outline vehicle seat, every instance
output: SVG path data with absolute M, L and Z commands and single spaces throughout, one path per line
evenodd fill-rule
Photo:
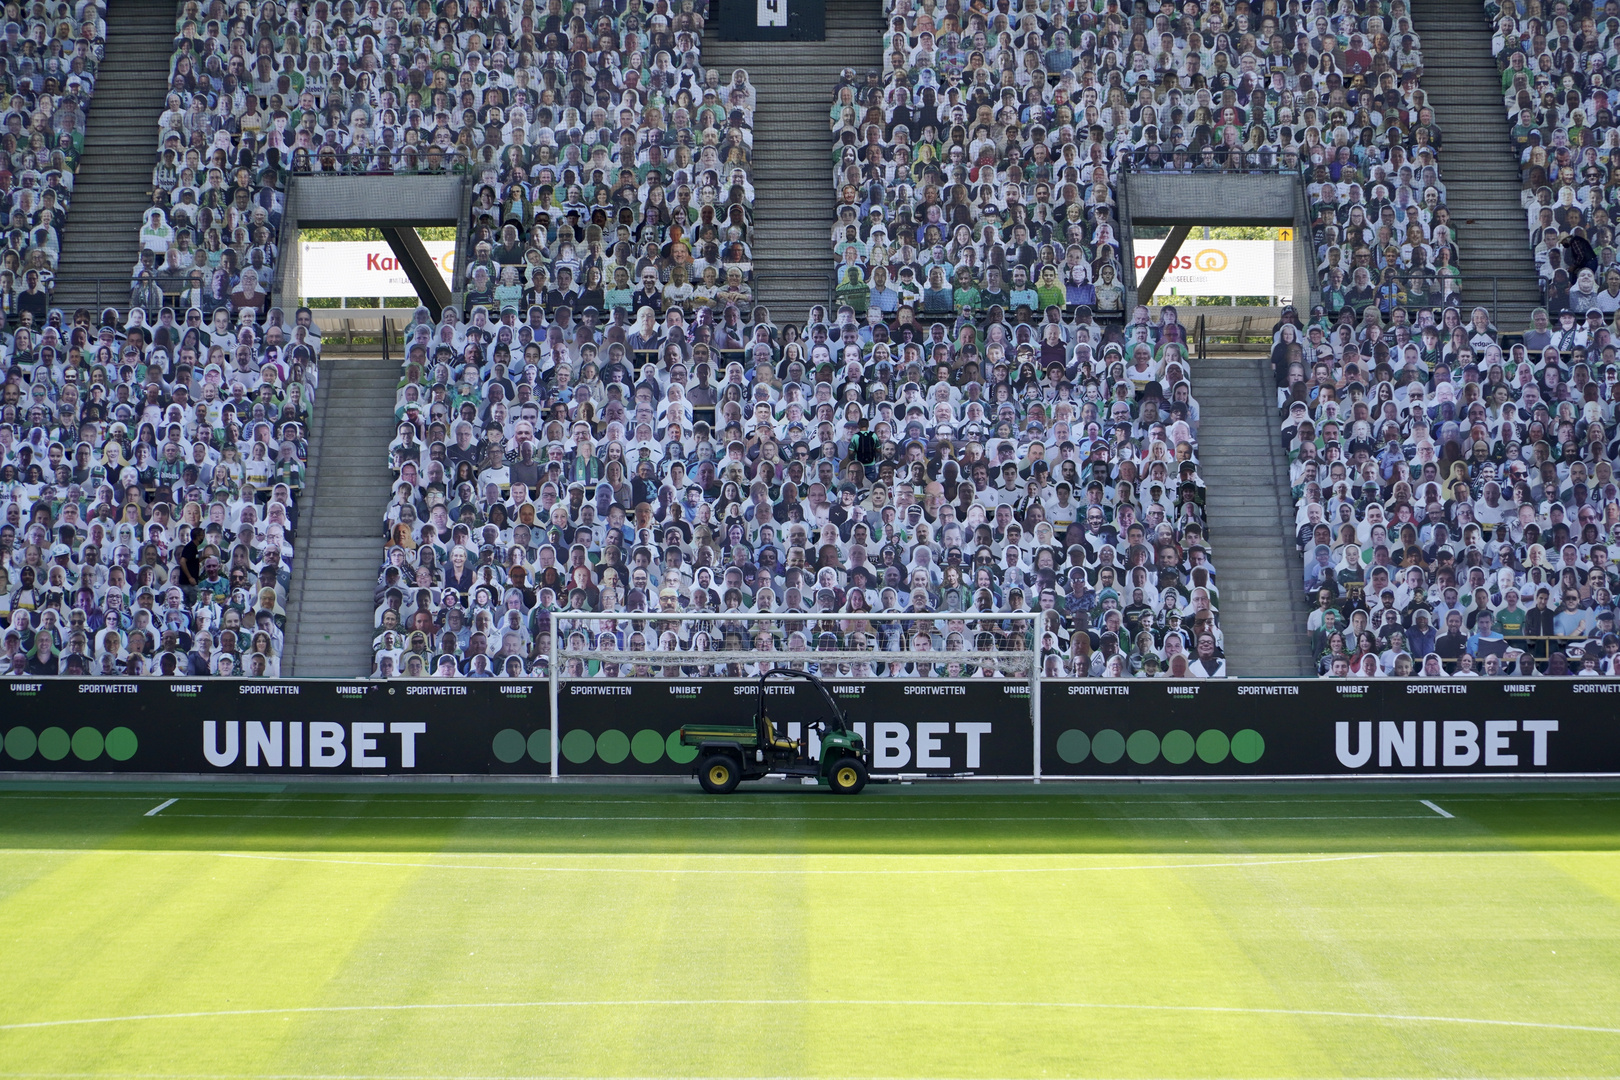
M 775 724 L 770 718 L 766 717 L 764 721 L 769 738 L 770 745 L 777 749 L 797 749 L 799 745 L 798 741 L 787 738 L 782 735 Z

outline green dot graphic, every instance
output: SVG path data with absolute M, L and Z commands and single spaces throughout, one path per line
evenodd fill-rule
M 54 726 L 46 729 L 40 733 L 38 744 L 40 754 L 49 761 L 59 761 L 65 758 L 71 750 L 71 738 L 63 728 Z
M 1265 746 L 1264 740 L 1260 733 L 1252 729 L 1243 729 L 1236 733 L 1231 739 L 1231 755 L 1240 763 L 1251 764 L 1259 760 L 1263 755 Z
M 497 760 L 503 763 L 510 764 L 517 762 L 525 755 L 526 742 L 522 734 L 516 730 L 508 728 L 497 732 L 492 741 L 492 751 Z
M 122 762 L 131 759 L 138 750 L 138 738 L 129 727 L 119 726 L 108 732 L 105 741 L 105 752 L 113 760 Z
M 527 751 L 530 758 L 536 763 L 549 765 L 551 761 L 551 733 L 549 728 L 542 728 L 532 733 L 527 740 Z
M 1155 733 L 1145 730 L 1136 730 L 1129 738 L 1126 745 L 1127 754 L 1133 762 L 1142 765 L 1150 764 L 1158 758 L 1160 751 L 1160 740 Z
M 697 748 L 688 746 L 682 744 L 679 730 L 671 733 L 665 743 L 665 751 L 670 760 L 677 764 L 686 764 L 694 760 L 697 755 Z
M 1105 764 L 1115 763 L 1125 754 L 1126 740 L 1118 731 L 1111 729 L 1103 729 L 1093 736 L 1091 744 L 1092 753 L 1096 760 Z
M 655 764 L 665 755 L 665 738 L 657 732 L 650 729 L 643 729 L 634 736 L 631 743 L 631 751 L 636 760 L 644 764 Z
M 1069 764 L 1079 764 L 1085 761 L 1091 752 L 1091 741 L 1084 731 L 1070 728 L 1059 736 L 1056 745 L 1057 753 L 1062 760 Z
M 560 747 L 563 757 L 571 763 L 582 764 L 589 761 L 595 755 L 595 740 L 589 732 L 581 729 L 575 729 L 565 734 L 561 740 Z
M 1161 753 L 1167 762 L 1178 765 L 1184 764 L 1191 759 L 1195 751 L 1195 741 L 1187 731 L 1177 729 L 1166 733 L 1161 740 Z
M 606 764 L 618 764 L 624 761 L 630 752 L 630 740 L 623 732 L 616 729 L 609 729 L 596 738 L 596 753 Z
M 71 745 L 73 754 L 82 761 L 89 762 L 101 757 L 104 747 L 104 739 L 99 730 L 86 726 L 78 729 L 72 736 Z
M 1196 750 L 1199 758 L 1207 764 L 1217 764 L 1225 760 L 1229 753 L 1230 744 L 1227 736 L 1222 732 L 1211 729 L 1202 733 L 1197 739 Z
M 37 747 L 37 739 L 32 730 L 26 727 L 19 726 L 11 729 L 4 739 L 5 753 L 12 758 L 19 761 L 26 760 L 32 757 Z

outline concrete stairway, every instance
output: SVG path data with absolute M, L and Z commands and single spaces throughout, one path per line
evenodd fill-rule
M 773 321 L 802 323 L 810 305 L 828 303 L 832 260 L 830 234 L 834 218 L 829 114 L 839 71 L 848 66 L 863 72 L 881 67 L 882 8 L 878 0 L 829 0 L 826 11 L 827 38 L 824 42 L 762 43 L 722 42 L 710 33 L 703 44 L 704 66 L 719 68 L 725 82 L 736 67 L 746 68 L 757 93 L 753 153 L 753 179 L 756 189 L 752 246 L 759 298 L 770 307 Z
M 142 212 L 150 203 L 159 118 L 163 109 L 175 31 L 176 5 L 170 0 L 110 0 L 107 18 L 108 42 L 87 119 L 86 137 L 65 232 L 53 304 L 68 311 L 98 305 L 128 306 L 129 274 L 137 259 Z M 98 292 L 95 278 L 104 279 Z
M 1491 29 L 1480 0 L 1423 0 L 1413 6 L 1414 25 L 1421 37 L 1425 66 L 1422 84 L 1443 134 L 1441 173 L 1447 188 L 1447 203 L 1458 226 L 1464 307 L 1496 304 L 1494 323 L 1503 332 L 1517 332 L 1528 326 L 1530 310 L 1542 303 L 1523 210 L 1520 205 L 1518 163 L 1510 145 L 1510 129 L 1499 91 L 1500 73 L 1490 50 Z
M 1200 472 L 1207 485 L 1206 507 L 1220 598 L 1219 612 L 1229 675 L 1247 677 L 1314 677 L 1304 630 L 1305 614 L 1301 583 L 1302 565 L 1293 545 L 1293 508 L 1289 493 L 1286 464 L 1277 435 L 1279 427 L 1268 358 L 1219 356 L 1201 359 L 1194 364 L 1194 392 L 1201 409 L 1199 436 Z
M 382 515 L 389 496 L 390 475 L 385 463 L 395 427 L 392 420 L 400 362 L 371 356 L 323 359 L 323 377 L 313 417 L 310 476 L 303 499 L 295 568 L 289 595 L 287 640 L 282 667 L 284 677 L 355 677 L 370 673 L 374 589 L 380 567 Z

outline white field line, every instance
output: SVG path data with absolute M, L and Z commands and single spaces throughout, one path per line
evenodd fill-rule
M 171 798 L 147 811 L 144 816 L 149 817 L 153 817 L 157 815 L 166 808 L 173 805 L 178 802 L 178 798 Z
M 752 863 L 773 860 L 836 859 L 892 862 L 898 860 L 966 861 L 1112 857 L 1106 853 L 1074 852 L 1044 853 L 962 853 L 855 855 L 814 852 L 795 853 L 761 852 L 756 853 L 566 852 L 431 851 L 400 851 L 383 853 L 440 859 L 499 859 L 574 858 L 600 860 L 635 860 L 641 863 L 654 858 L 713 861 L 740 860 Z M 1620 858 L 1620 849 L 1519 849 L 1507 850 L 1392 851 L 1344 853 L 1323 858 L 1378 859 L 1481 858 L 1558 857 L 1570 856 Z M 10 847 L 0 849 L 0 856 L 166 856 L 199 857 L 220 856 L 265 857 L 261 851 L 227 851 L 193 848 L 89 847 L 82 848 Z M 1233 854 L 1225 857 L 1235 860 L 1270 860 L 1270 852 L 1250 855 Z M 307 855 L 347 856 L 356 852 L 341 850 L 310 850 Z M 1170 859 L 1210 856 L 1145 853 L 1135 854 Z M 1233 867 L 1248 864 L 1234 860 Z
M 1443 818 L 1450 819 L 1454 818 L 1454 815 L 1440 807 L 1435 803 L 1429 800 L 1420 800 L 1422 804 L 1430 809 Z
M 554 795 L 549 791 L 528 796 L 470 794 L 462 792 L 409 795 L 378 788 L 375 792 L 353 793 L 295 792 L 240 792 L 228 794 L 187 794 L 187 801 L 239 803 L 344 803 L 361 805 L 376 801 L 395 804 L 457 802 L 481 805 L 677 805 L 694 800 L 695 791 L 631 798 Z M 1409 797 L 1323 794 L 1297 797 L 1265 797 L 1236 794 L 1167 793 L 1157 797 L 1136 798 L 1054 789 L 1050 795 L 1018 796 L 977 791 L 936 795 L 904 793 L 903 804 L 985 802 L 1000 804 L 1051 804 L 1058 802 L 1110 805 L 1310 804 L 1315 805 L 1364 804 L 1408 804 Z M 1620 802 L 1620 793 L 1597 791 L 1587 794 L 1570 794 L 1522 792 L 1480 793 L 1460 789 L 1448 795 L 1448 801 L 1501 802 Z M 146 801 L 149 793 L 111 794 L 100 793 L 0 791 L 0 800 L 41 801 Z M 794 787 L 776 791 L 754 789 L 751 799 L 775 800 L 802 797 Z M 282 780 L 296 783 L 301 777 L 285 776 Z
M 552 1074 L 464 1074 L 294 1073 L 144 1073 L 117 1071 L 93 1072 L 0 1072 L 0 1078 L 11 1080 L 114 1080 L 121 1077 L 130 1080 L 655 1080 L 646 1074 L 619 1075 Z M 1506 1074 L 1501 1080 L 1617 1080 L 1620 1074 L 1572 1074 L 1553 1076 Z M 1330 1077 L 1245 1077 L 1241 1080 L 1420 1080 L 1409 1076 L 1376 1077 L 1335 1074 Z M 963 1080 L 967 1078 L 919 1075 L 883 1076 L 866 1076 L 846 1074 L 842 1080 Z M 731 1080 L 724 1074 L 704 1074 L 700 1076 L 685 1076 L 678 1074 L 658 1074 L 657 1080 Z M 736 1080 L 801 1080 L 796 1076 L 775 1076 L 767 1074 L 747 1074 Z M 1053 1076 L 1048 1080 L 1128 1080 L 1116 1077 L 1073 1077 Z M 1239 1080 L 1235 1078 L 1213 1077 L 1209 1080 Z
M 952 821 L 987 821 L 1010 822 L 1052 821 L 1086 824 L 1117 822 L 1331 821 L 1368 820 L 1435 820 L 1431 814 L 1359 815 L 1285 815 L 1217 816 L 1172 815 L 1160 816 L 1067 815 L 1034 816 L 1020 815 L 1001 816 L 987 815 L 807 815 L 679 814 L 633 815 L 480 815 L 476 814 L 414 815 L 377 814 L 179 813 L 169 817 L 229 820 L 353 820 L 376 821 L 399 820 L 454 821 L 533 821 L 662 822 L 672 824 L 694 821 L 758 821 L 792 823 L 869 824 L 880 825 L 901 821 L 933 822 Z
M 849 868 L 783 867 L 779 868 L 597 867 L 494 865 L 347 859 L 220 852 L 219 857 L 260 861 L 314 863 L 345 866 L 384 867 L 559 873 L 670 874 L 743 875 L 950 875 L 1078 873 L 1112 871 L 1203 869 L 1241 869 L 1253 866 L 1270 866 L 1378 859 L 1381 854 L 1359 854 L 1287 859 L 1252 859 L 1244 861 L 1097 866 L 1075 866 L 1000 868 Z
M 1393 1023 L 1445 1024 L 1620 1035 L 1620 1027 L 1414 1014 L 1375 1013 L 1354 1011 L 1199 1005 L 1164 1005 L 1046 1001 L 821 999 L 631 999 L 348 1005 L 155 1013 L 0 1024 L 0 1032 L 153 1021 L 376 1012 L 419 1012 L 481 1010 L 528 1010 L 598 1008 L 701 1008 L 726 1007 L 771 1008 L 816 1006 L 854 1008 L 1029 1009 L 1225 1014 L 1234 1015 L 1310 1017 L 1379 1021 Z

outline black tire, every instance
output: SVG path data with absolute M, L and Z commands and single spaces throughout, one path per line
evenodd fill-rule
M 734 757 L 724 754 L 711 754 L 701 759 L 698 764 L 697 771 L 698 780 L 703 789 L 710 794 L 728 794 L 734 791 L 741 779 L 741 770 L 737 761 Z
M 868 772 L 863 762 L 856 758 L 847 756 L 837 760 L 828 773 L 829 788 L 833 794 L 855 795 L 861 792 L 868 780 Z

